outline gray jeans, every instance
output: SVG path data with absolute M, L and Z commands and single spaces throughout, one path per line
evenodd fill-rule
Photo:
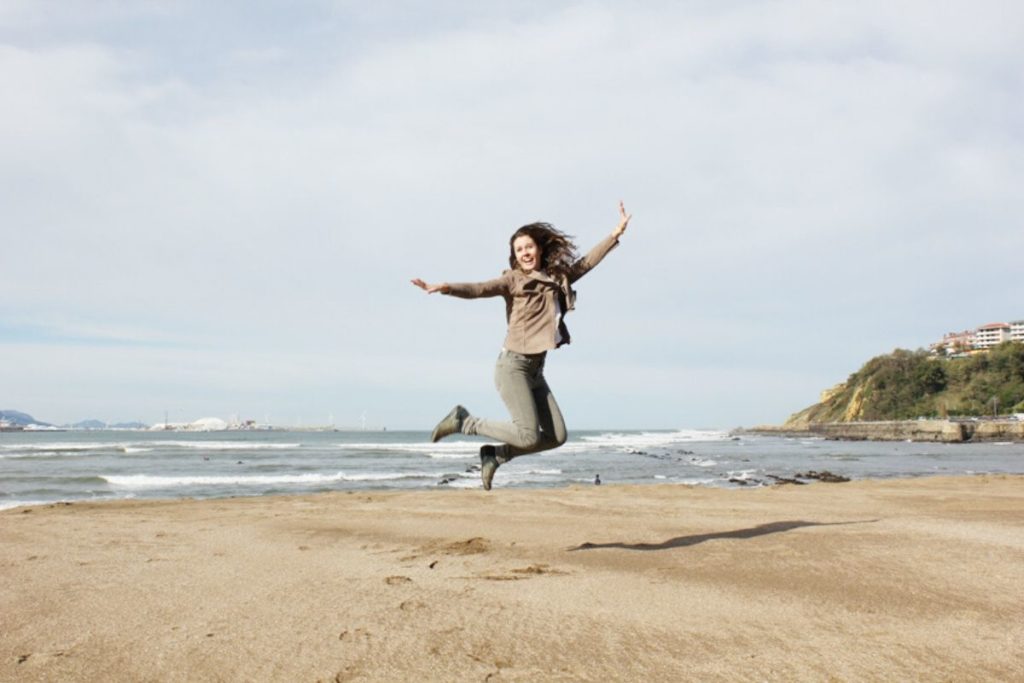
M 507 460 L 518 456 L 555 448 L 565 443 L 567 436 L 565 424 L 557 403 L 543 375 L 546 353 L 526 355 L 502 349 L 498 357 L 495 370 L 495 384 L 511 416 L 511 423 L 469 416 L 463 422 L 463 433 L 471 435 L 482 435 L 501 441 L 506 445 L 496 447 L 499 460 Z

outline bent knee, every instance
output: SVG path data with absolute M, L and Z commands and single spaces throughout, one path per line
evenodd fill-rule
M 517 438 L 517 442 L 513 445 L 521 449 L 536 449 L 542 442 L 542 435 L 539 430 L 520 429 Z
M 564 444 L 567 440 L 567 436 L 564 432 L 560 431 L 549 434 L 545 433 L 541 434 L 539 441 L 536 447 L 540 450 L 549 450 L 558 448 Z

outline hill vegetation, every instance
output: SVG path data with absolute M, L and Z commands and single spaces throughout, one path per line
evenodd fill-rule
M 786 427 L 803 428 L 813 423 L 913 419 L 920 417 L 940 418 L 962 416 L 976 416 L 1024 412 L 1024 343 L 1006 342 L 988 352 L 961 358 L 940 359 L 923 350 L 913 351 L 897 349 L 893 353 L 873 358 L 841 384 L 823 393 L 821 401 L 790 417 Z

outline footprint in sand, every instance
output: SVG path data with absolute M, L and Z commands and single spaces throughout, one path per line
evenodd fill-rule
M 552 568 L 546 564 L 534 564 L 526 567 L 510 569 L 508 574 L 493 574 L 489 573 L 479 574 L 476 578 L 492 581 L 516 581 L 542 575 L 567 575 L 568 572 Z
M 434 555 L 439 553 L 445 555 L 471 555 L 485 553 L 491 551 L 491 544 L 487 539 L 480 537 L 475 537 L 462 541 L 444 542 L 440 541 L 429 543 L 416 549 L 413 553 L 399 559 L 403 562 L 417 561 L 425 555 Z M 430 564 L 431 570 L 437 565 L 437 559 Z
M 339 640 L 345 642 L 368 639 L 372 636 L 369 632 L 362 628 L 358 628 L 351 631 L 347 629 L 343 630 L 339 635 Z
M 545 574 L 558 575 L 564 575 L 568 572 L 552 568 L 546 564 L 534 564 L 527 567 L 513 569 L 509 571 L 517 574 L 530 575 L 541 575 Z
M 490 551 L 490 543 L 487 539 L 480 537 L 474 537 L 467 540 L 454 542 L 443 545 L 440 550 L 446 554 L 463 555 L 480 554 Z

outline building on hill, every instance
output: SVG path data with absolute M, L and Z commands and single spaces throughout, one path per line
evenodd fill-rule
M 975 336 L 975 348 L 989 349 L 1011 339 L 1011 326 L 1007 323 L 990 323 L 977 328 Z
M 960 357 L 977 353 L 983 353 L 996 346 L 1007 341 L 1024 343 L 1024 320 L 1016 320 L 1008 323 L 1000 322 L 983 325 L 973 330 L 967 330 L 959 332 L 951 332 L 944 334 L 942 340 L 928 345 L 931 352 L 936 355 L 948 357 Z
M 961 332 L 950 332 L 945 334 L 940 342 L 937 342 L 930 345 L 930 350 L 935 354 L 953 357 L 965 355 L 971 352 L 975 348 L 976 338 L 975 330 L 966 330 Z

